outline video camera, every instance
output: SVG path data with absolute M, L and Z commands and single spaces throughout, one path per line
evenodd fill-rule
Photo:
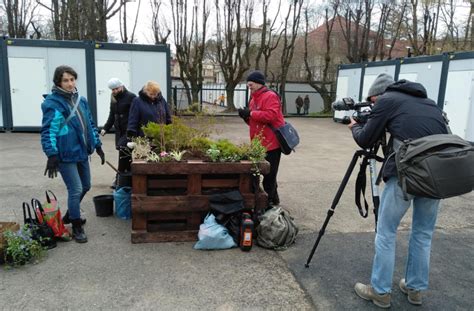
M 333 109 L 337 111 L 344 111 L 355 110 L 355 111 L 352 117 L 358 123 L 363 123 L 367 122 L 367 120 L 370 114 L 373 103 L 369 102 L 360 102 L 356 103 L 353 99 L 348 97 L 349 98 L 343 98 L 342 100 L 338 100 L 332 103 Z M 349 124 L 351 119 L 347 116 L 342 119 L 342 124 Z

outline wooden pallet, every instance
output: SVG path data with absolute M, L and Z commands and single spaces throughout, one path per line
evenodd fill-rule
M 209 195 L 238 189 L 244 198 L 244 207 L 250 211 L 264 209 L 267 205 L 267 194 L 259 188 L 256 194 L 251 185 L 255 182 L 254 171 L 254 165 L 249 161 L 244 161 L 232 163 L 217 163 L 198 161 L 153 163 L 149 163 L 142 161 L 133 161 L 132 166 L 132 232 L 131 237 L 132 243 L 182 241 L 193 241 L 197 239 L 197 233 L 204 217 L 209 212 Z M 262 162 L 257 164 L 261 173 L 266 174 L 269 170 L 269 162 Z

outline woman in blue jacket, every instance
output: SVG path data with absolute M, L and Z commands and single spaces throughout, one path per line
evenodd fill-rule
M 95 150 L 100 157 L 102 166 L 105 161 L 105 156 L 102 150 L 97 128 L 93 122 L 91 113 L 86 99 L 78 94 L 76 87 L 77 74 L 74 69 L 68 66 L 60 66 L 55 69 L 53 80 L 54 84 L 51 94 L 47 95 L 41 107 L 43 114 L 41 133 L 41 142 L 43 150 L 48 158 L 45 173 L 51 178 L 57 177 L 57 172 L 59 171 L 68 190 L 68 210 L 64 218 L 65 222 L 72 222 L 73 236 L 76 242 L 83 243 L 88 242 L 83 227 L 83 221 L 80 216 L 80 202 L 91 186 L 90 167 L 87 159 Z
M 148 81 L 139 93 L 139 96 L 133 99 L 129 114 L 127 130 L 127 137 L 131 137 L 144 136 L 141 127 L 148 124 L 149 122 L 153 122 L 163 124 L 169 124 L 172 122 L 169 108 L 167 103 L 162 94 L 158 83 L 154 81 Z

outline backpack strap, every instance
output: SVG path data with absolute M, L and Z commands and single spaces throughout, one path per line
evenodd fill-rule
M 366 169 L 369 161 L 367 157 L 365 157 L 360 165 L 360 170 L 357 177 L 356 181 L 355 194 L 355 202 L 358 208 L 360 216 L 361 215 L 365 219 L 368 215 L 368 209 L 369 207 L 366 198 L 365 194 L 366 186 Z M 365 212 L 361 205 L 361 195 L 362 195 L 364 202 Z
M 66 118 L 65 123 L 66 125 L 72 118 L 73 117 L 74 117 L 79 105 L 81 97 L 79 94 L 78 97 L 74 106 L 73 107 L 73 108 L 69 116 Z

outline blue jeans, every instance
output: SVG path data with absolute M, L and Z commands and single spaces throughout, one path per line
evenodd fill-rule
M 408 201 L 404 200 L 402 189 L 398 186 L 396 177 L 392 177 L 386 183 L 385 188 L 382 194 L 377 229 L 377 233 L 375 239 L 375 255 L 372 270 L 371 285 L 377 293 L 382 294 L 391 292 L 392 281 L 395 261 L 395 253 L 397 229 L 402 218 L 413 202 L 412 229 L 410 235 L 408 253 L 405 276 L 407 287 L 416 290 L 423 290 L 428 289 L 430 253 L 432 237 L 436 221 L 439 204 L 439 200 L 432 199 L 408 195 Z
M 74 162 L 70 163 L 60 162 L 59 166 L 59 170 L 65 184 L 67 188 L 68 194 L 68 207 L 69 217 L 71 220 L 80 218 L 80 203 L 85 195 L 91 187 L 91 182 L 90 169 L 89 165 L 88 160 L 81 162 Z

